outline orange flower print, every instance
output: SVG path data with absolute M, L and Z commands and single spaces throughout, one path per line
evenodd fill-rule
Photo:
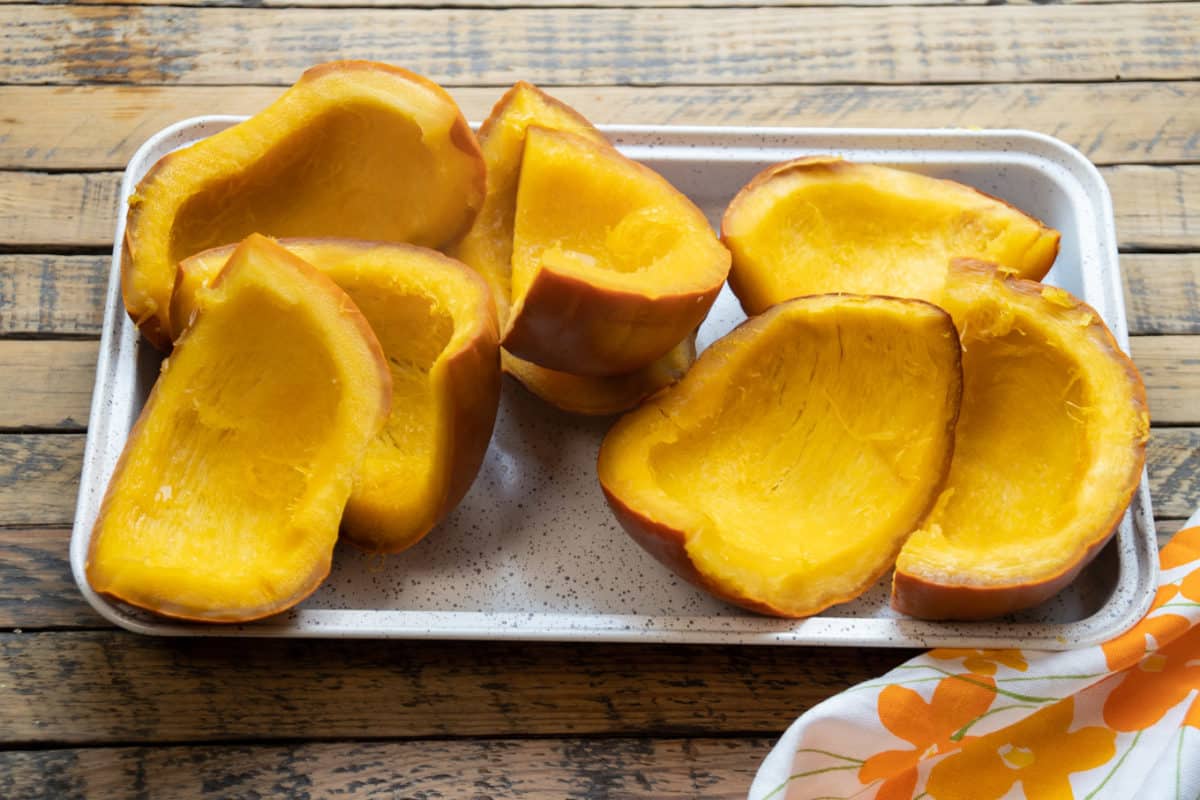
M 1177 595 L 1179 588 L 1172 583 L 1159 588 L 1150 608 L 1145 617 L 1127 632 L 1103 644 L 1102 648 L 1110 671 L 1120 671 L 1136 665 L 1147 653 L 1147 635 L 1154 639 L 1156 647 L 1160 647 L 1174 639 L 1188 629 L 1191 623 L 1185 617 L 1172 613 L 1154 614 L 1158 609 Z
M 1127 670 L 1123 680 L 1109 695 L 1104 704 L 1103 713 L 1105 723 L 1119 731 L 1142 730 L 1156 723 L 1170 710 L 1187 698 L 1200 683 L 1200 628 L 1195 628 L 1158 651 L 1144 658 L 1135 666 Z
M 917 767 L 921 760 L 935 754 L 949 752 L 962 746 L 962 742 L 951 741 L 950 737 L 964 726 L 986 712 L 995 698 L 994 683 L 989 677 L 970 681 L 948 676 L 938 683 L 928 704 L 916 691 L 897 685 L 887 686 L 879 695 L 877 707 L 880 721 L 891 733 L 913 745 L 913 749 L 884 751 L 866 759 L 857 776 L 864 785 L 884 780 L 877 794 L 877 800 L 910 800 L 917 782 Z
M 995 676 L 998 665 L 1003 665 L 1016 671 L 1025 672 L 1028 666 L 1021 651 L 1016 649 L 1000 650 L 981 650 L 943 648 L 933 650 L 928 654 L 935 659 L 944 660 L 963 659 L 963 665 L 968 671 L 977 675 Z
M 1160 562 L 1162 569 L 1167 570 L 1192 562 L 1197 562 L 1197 566 L 1200 567 L 1200 527 L 1195 527 L 1178 531 L 1160 551 Z
M 1016 783 L 1021 783 L 1026 800 L 1059 800 L 1073 796 L 1069 780 L 1071 774 L 1096 768 L 1115 756 L 1115 732 L 1097 725 L 1068 732 L 1074 717 L 1074 698 L 1068 697 L 1006 728 L 966 742 L 960 751 L 952 754 L 932 767 L 925 791 L 935 800 L 995 800 L 1007 794 Z

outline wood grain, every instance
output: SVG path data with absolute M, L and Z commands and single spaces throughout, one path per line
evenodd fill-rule
M 1026 128 L 1057 136 L 1083 151 L 1095 164 L 1200 162 L 1200 83 L 1182 82 L 1123 83 L 999 84 L 940 86 L 763 86 L 750 91 L 738 86 L 580 87 L 555 88 L 552 92 L 597 123 L 870 127 L 949 127 Z M 142 141 L 168 124 L 202 114 L 253 114 L 269 104 L 281 91 L 278 87 L 128 86 L 49 87 L 45 86 L 0 86 L 0 105 L 8 129 L 0 139 L 0 168 L 31 170 L 89 170 L 122 168 Z M 452 93 L 470 120 L 484 119 L 501 92 L 494 88 L 457 88 Z
M 0 628 L 108 627 L 109 623 L 92 610 L 77 589 L 70 569 L 68 547 L 71 533 L 69 528 L 0 528 Z M 8 796 L 0 788 L 0 797 Z
M 520 79 L 549 84 L 598 85 L 845 83 L 997 82 L 1186 79 L 1200 75 L 1200 9 L 1194 3 L 1112 4 L 1099 13 L 1086 6 L 912 7 L 899 14 L 887 8 L 839 9 L 834 25 L 827 10 L 816 8 L 661 9 L 650 13 L 628 8 L 520 10 L 455 9 L 393 10 L 288 9 L 286 26 L 272 9 L 129 6 L 0 5 L 0 44 L 9 56 L 0 62 L 0 83 L 35 84 L 132 83 L 195 84 L 291 83 L 310 64 L 337 58 L 366 58 L 406 64 L 445 85 L 506 85 Z
M 22 172 L 0 172 L 0 247 L 17 248 L 112 247 L 120 176 L 114 172 L 49 174 Z M 1171 167 L 1120 165 L 1101 169 L 1113 195 L 1119 242 L 1123 248 L 1180 250 L 1200 248 L 1200 164 Z
M 97 360 L 97 343 L 89 341 L 17 341 L 0 341 L 0 385 L 6 388 L 0 395 L 0 431 L 30 428 L 52 430 L 81 430 L 86 429 Z
M 70 525 L 73 520 L 75 500 L 78 492 L 84 436 L 76 434 L 0 434 L 0 526 Z
M 704 739 L 619 739 L 368 742 L 298 744 L 278 746 L 209 746 L 49 750 L 0 753 L 0 796 L 30 800 L 57 800 L 170 798 L 287 797 L 402 798 L 488 798 L 492 800 L 585 800 L 633 796 L 663 800 L 732 800 L 745 797 L 757 767 L 774 742 L 768 738 Z
M 30 254 L 0 255 L 0 336 L 98 336 L 101 329 L 104 296 L 110 263 L 109 256 L 73 256 Z M 1200 254 L 1125 254 L 1121 258 L 1128 326 L 1131 334 L 1200 334 Z
M 342 7 L 469 8 L 553 8 L 567 5 L 578 8 L 624 7 L 633 8 L 694 7 L 737 7 L 737 0 L 572 0 L 568 3 L 564 0 L 173 0 L 175 5 L 236 7 L 288 8 L 297 6 L 338 8 Z M 818 6 L 902 6 L 925 5 L 996 5 L 998 0 L 896 0 L 755 0 L 755 6 L 805 7 Z M 1055 0 L 1065 3 L 1163 2 L 1168 0 Z M 122 4 L 135 5 L 162 5 L 162 0 L 121 0 Z M 105 5 L 109 0 L 71 0 L 76 3 L 90 5 Z M 1042 2 L 1046 0 L 1004 0 L 1008 4 L 1021 5 Z M 0 4 L 21 2 L 24 0 L 0 0 Z
M 578 736 L 588 734 L 687 736 L 711 733 L 776 734 L 797 714 L 831 694 L 903 662 L 912 652 L 854 649 L 508 644 L 377 641 L 260 640 L 231 647 L 227 640 L 160 639 L 107 631 L 0 634 L 0 741 L 9 745 L 24 742 L 83 743 L 273 739 L 277 738 L 407 738 L 437 736 Z
M 1200 334 L 1200 254 L 1124 254 L 1120 260 L 1125 292 L 1125 300 L 1129 329 L 1132 334 Z
M 0 434 L 0 526 L 57 526 L 72 524 L 84 438 L 81 434 Z M 1148 450 L 1148 467 L 1155 514 L 1165 518 L 1187 517 L 1200 506 L 1200 427 L 1154 428 Z
M 1146 386 L 1152 420 L 1157 424 L 1178 425 L 1200 425 L 1200 336 L 1171 336 L 1132 337 L 1130 343 L 1132 356 Z

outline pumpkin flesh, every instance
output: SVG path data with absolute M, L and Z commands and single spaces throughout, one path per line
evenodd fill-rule
M 681 381 L 623 417 L 603 441 L 599 461 L 600 480 L 615 513 L 636 540 L 677 572 L 727 600 L 752 609 L 785 616 L 806 616 L 859 594 L 889 568 L 906 535 L 933 505 L 948 470 L 961 385 L 958 341 L 947 314 L 925 303 L 887 298 L 820 296 L 786 302 L 747 322 L 709 348 Z
M 353 300 L 379 339 L 393 381 L 392 401 L 386 424 L 370 445 L 342 521 L 343 534 L 356 545 L 371 552 L 399 552 L 418 542 L 463 498 L 482 462 L 492 432 L 499 401 L 498 331 L 490 295 L 482 279 L 458 262 L 426 248 L 344 240 L 294 239 L 279 243 L 331 278 Z M 172 310 L 178 320 L 187 317 L 194 295 L 228 258 L 230 248 L 219 248 L 182 261 Z
M 776 302 L 800 295 L 839 292 L 909 297 L 938 302 L 950 258 L 963 256 L 999 263 L 1025 278 L 1040 280 L 1049 270 L 1057 255 L 1059 234 L 1006 203 L 958 183 L 891 168 L 821 157 L 802 159 L 769 168 L 748 184 L 729 205 L 722 224 L 723 239 L 734 255 L 730 281 L 747 314 L 755 315 Z
M 605 147 L 609 141 L 578 112 L 525 81 L 516 83 L 497 103 L 479 130 L 478 138 L 487 168 L 487 194 L 473 227 L 453 249 L 451 253 L 482 275 L 491 287 L 501 328 L 506 325 L 510 306 L 513 244 L 518 184 L 526 134 L 529 126 L 571 132 Z M 587 376 L 546 368 L 502 351 L 502 370 L 522 383 L 527 390 L 553 406 L 569 412 L 591 415 L 615 414 L 630 409 L 651 393 L 679 378 L 695 358 L 694 340 L 687 338 L 651 364 L 626 374 L 609 377 Z
M 514 355 L 551 369 L 597 376 L 623 374 L 645 366 L 671 350 L 702 322 L 729 270 L 729 254 L 717 240 L 701 211 L 655 172 L 622 156 L 614 149 L 565 132 L 532 127 L 527 130 L 517 198 L 512 264 L 512 305 L 502 344 Z
M 336 62 L 311 69 L 270 107 L 245 121 L 161 159 L 141 181 L 130 200 L 122 276 L 124 297 L 129 313 L 156 345 L 166 345 L 167 309 L 177 262 L 201 251 L 238 241 L 253 232 L 279 236 L 333 236 L 445 246 L 466 232 L 483 200 L 484 167 L 478 146 L 453 100 L 435 84 L 401 69 L 369 62 Z
M 1111 536 L 1140 479 L 1149 422 L 1141 380 L 1096 313 L 1060 289 L 1006 276 L 990 265 L 955 262 L 942 301 L 956 320 L 963 342 L 964 391 L 955 454 L 944 494 L 933 512 L 912 535 L 898 559 L 893 602 L 900 611 L 921 617 L 970 619 L 990 617 L 1037 605 L 1067 584 Z
M 251 237 L 239 247 L 200 304 L 197 320 L 166 363 L 118 464 L 95 525 L 87 567 L 88 580 L 97 591 L 164 615 L 211 621 L 243 621 L 279 612 L 311 593 L 328 572 L 341 514 L 369 442 L 383 424 L 390 399 L 390 381 L 379 346 L 365 321 L 340 290 L 301 261 L 262 237 Z

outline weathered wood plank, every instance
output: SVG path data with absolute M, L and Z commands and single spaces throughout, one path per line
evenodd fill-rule
M 1171 168 L 1125 165 L 1103 169 L 1103 173 L 1112 194 L 1120 244 L 1125 248 L 1192 248 L 1200 241 L 1200 166 L 1182 166 Z
M 166 798 L 288 797 L 398 798 L 471 797 L 498 800 L 590 800 L 603 797 L 651 797 L 662 800 L 703 798 L 713 800 L 744 798 L 759 763 L 774 743 L 770 738 L 704 739 L 607 739 L 363 742 L 252 746 L 152 747 L 0 752 L 0 796 L 33 800 L 60 800 Z
M 48 174 L 25 172 L 0 172 L 0 245 L 79 247 L 111 247 L 113 237 L 121 174 L 109 172 L 78 174 Z
M 108 256 L 21 255 L 0 255 L 0 335 L 98 335 L 101 328 L 110 261 Z
M 86 429 L 97 360 L 97 343 L 90 341 L 15 341 L 0 341 L 0 386 L 6 387 L 0 394 L 0 429 L 12 430 L 24 428 L 70 430 Z
M 85 431 L 90 407 L 98 344 L 89 341 L 21 340 L 0 341 L 0 386 L 8 387 L 0 396 L 0 430 L 32 429 L 70 431 Z M 1146 385 L 1153 421 L 1158 424 L 1200 425 L 1200 336 L 1151 336 L 1131 338 L 1132 354 Z
M 0 44 L 9 56 L 0 63 L 0 84 L 162 83 L 227 84 L 292 82 L 307 65 L 337 58 L 366 58 L 406 64 L 447 85 L 505 85 L 519 79 L 558 84 L 877 83 L 1076 81 L 1187 79 L 1200 75 L 1200 9 L 1194 3 L 1112 4 L 1099 13 L 1085 6 L 913 7 L 901 17 L 887 8 L 848 8 L 837 11 L 837 25 L 830 25 L 829 11 L 818 8 L 663 9 L 649 12 L 626 8 L 519 10 L 450 9 L 394 10 L 288 9 L 286 26 L 272 9 L 132 6 L 0 6 Z
M 226 7 L 318 7 L 337 8 L 341 7 L 408 8 L 552 8 L 566 6 L 581 8 L 626 7 L 631 8 L 707 7 L 725 8 L 738 6 L 737 0 L 569 0 L 447 0 L 173 0 L 174 5 Z M 820 6 L 899 6 L 932 5 L 988 5 L 990 0 L 755 0 L 755 6 L 803 7 Z M 1065 4 L 1109 4 L 1119 2 L 1166 2 L 1170 0 L 1056 0 Z M 122 4 L 135 5 L 155 5 L 161 0 L 121 0 Z M 82 5 L 106 5 L 109 0 L 70 0 Z M 1045 0 L 1004 0 L 1008 4 L 1022 5 L 1040 2 Z M 24 2 L 29 0 L 0 0 L 0 4 Z M 60 3 L 68 0 L 53 0 Z
M 120 174 L 115 172 L 48 174 L 24 172 L 0 172 L 0 247 L 111 247 L 114 229 Z M 1113 195 L 1119 242 L 1125 248 L 1164 249 L 1200 248 L 1200 164 L 1168 167 L 1121 165 L 1101 169 Z
M 57 525 L 70 525 L 74 517 L 74 506 L 78 491 L 84 436 L 76 434 L 0 434 L 0 526 Z
M 1125 254 L 1120 259 L 1125 292 L 1125 300 L 1130 334 L 1200 334 L 1200 254 Z
M 72 524 L 83 446 L 83 434 L 0 434 L 0 526 L 55 526 Z M 1154 428 L 1148 450 L 1149 477 L 1155 515 L 1166 518 L 1186 518 L 1200 506 L 1200 427 Z
M 80 594 L 74 582 L 69 562 L 68 548 L 71 532 L 69 528 L 0 528 L 0 628 L 31 628 L 95 626 L 109 627 L 109 623 L 93 611 Z M 5 793 L 0 788 L 0 796 L 14 796 Z
M 1200 82 L 1123 83 L 1086 84 L 1009 84 L 933 86 L 764 86 L 751 92 L 739 86 L 685 87 L 562 87 L 552 92 L 598 123 L 877 127 L 945 127 L 1026 128 L 1054 135 L 1075 146 L 1097 164 L 1200 161 Z M 170 123 L 201 114 L 253 114 L 271 102 L 281 89 L 261 86 L 223 87 L 183 86 L 147 87 L 111 86 L 66 87 L 4 86 L 0 88 L 0 103 L 7 131 L 0 135 L 0 169 L 121 169 L 141 142 Z M 501 92 L 495 88 L 458 88 L 452 92 L 469 118 L 482 121 Z
M 108 256 L 14 255 L 0 255 L 0 335 L 98 335 L 101 328 L 104 296 L 110 263 Z M 1200 334 L 1200 254 L 1124 254 L 1121 259 L 1128 324 L 1131 334 Z
M 0 740 L 7 743 L 34 742 L 75 743 L 193 741 L 220 739 L 324 738 L 624 734 L 628 735 L 687 736 L 714 732 L 774 735 L 803 710 L 847 686 L 886 671 L 912 654 L 901 651 L 804 648 L 646 647 L 362 641 L 264 640 L 232 648 L 227 640 L 178 640 L 141 637 L 115 632 L 0 634 Z

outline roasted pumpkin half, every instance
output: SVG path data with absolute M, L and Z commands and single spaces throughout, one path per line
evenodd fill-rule
M 484 164 L 475 139 L 454 100 L 435 84 L 403 69 L 371 62 L 347 61 L 315 66 L 266 110 L 241 123 L 161 159 L 140 182 L 130 199 L 123 253 L 122 290 L 127 311 L 148 338 L 158 346 L 168 345 L 168 307 L 177 262 L 198 252 L 238 241 L 253 232 L 277 236 L 333 236 L 412 243 L 432 247 L 444 247 L 465 233 L 484 199 Z
M 359 547 L 372 552 L 399 552 L 418 542 L 460 502 L 475 478 L 488 447 L 498 407 L 500 385 L 497 324 L 489 291 L 481 278 L 464 265 L 437 252 L 416 246 L 340 240 L 280 240 L 281 245 L 331 278 L 357 305 L 380 341 L 391 375 L 393 391 L 388 421 L 370 445 L 341 522 L 344 536 Z M 231 248 L 218 248 L 181 261 L 172 310 L 173 320 L 187 319 L 206 282 L 221 270 Z
M 956 260 L 950 271 L 942 303 L 955 319 L 963 343 L 964 393 L 950 475 L 939 503 L 901 550 L 893 580 L 893 606 L 908 615 L 934 619 L 982 619 L 1031 607 L 1049 598 L 1072 580 L 1110 538 L 1137 488 L 1143 468 L 1149 425 L 1145 391 L 1139 375 L 1096 312 L 1061 289 L 1015 278 L 987 264 Z
M 544 368 L 502 352 L 503 370 L 518 380 L 526 389 L 546 402 L 564 411 L 583 415 L 596 416 L 619 414 L 637 406 L 642 400 L 681 378 L 696 359 L 695 332 L 669 352 L 646 367 L 624 375 L 600 377 L 577 375 Z
M 161 615 L 214 622 L 245 622 L 284 610 L 310 594 L 327 575 L 343 509 L 368 447 L 387 418 L 392 384 L 379 343 L 360 312 L 330 280 L 266 238 L 251 236 L 234 251 L 227 265 L 201 300 L 196 320 L 166 362 L 116 467 L 93 530 L 86 570 L 89 583 L 97 591 Z
M 757 314 L 776 302 L 800 295 L 841 292 L 912 297 L 937 302 L 951 257 L 971 257 L 1001 264 L 1023 278 L 1039 280 L 1050 270 L 1058 252 L 1059 234 L 1014 207 L 959 183 L 877 165 L 848 162 L 831 156 L 795 160 L 766 169 L 741 190 L 727 208 L 722 225 L 722 238 L 734 256 L 729 282 L 747 314 Z
M 554 370 L 597 376 L 624 374 L 645 366 L 674 348 L 703 320 L 729 272 L 729 254 L 716 237 L 701 211 L 657 173 L 621 155 L 616 149 L 573 134 L 534 126 L 527 129 L 517 196 L 512 263 L 512 304 L 501 344 L 515 356 Z
M 490 286 L 501 326 L 506 325 L 510 303 L 513 242 L 518 182 L 527 129 L 532 126 L 574 133 L 605 147 L 608 140 L 577 111 L 524 80 L 503 95 L 479 130 L 478 138 L 487 168 L 487 191 L 484 203 L 470 231 L 450 252 L 481 274 Z M 617 414 L 630 409 L 648 395 L 677 379 L 695 358 L 694 339 L 689 337 L 649 365 L 625 374 L 609 377 L 585 376 L 538 366 L 506 351 L 502 353 L 502 369 L 543 400 L 565 411 L 591 415 Z
M 787 301 L 750 320 L 709 347 L 683 379 L 623 417 L 602 441 L 598 465 L 600 483 L 618 520 L 644 548 L 683 577 L 733 603 L 768 614 L 802 617 L 859 595 L 890 568 L 904 540 L 936 500 L 949 468 L 961 388 L 960 345 L 949 315 L 926 302 L 894 298 L 825 295 Z

